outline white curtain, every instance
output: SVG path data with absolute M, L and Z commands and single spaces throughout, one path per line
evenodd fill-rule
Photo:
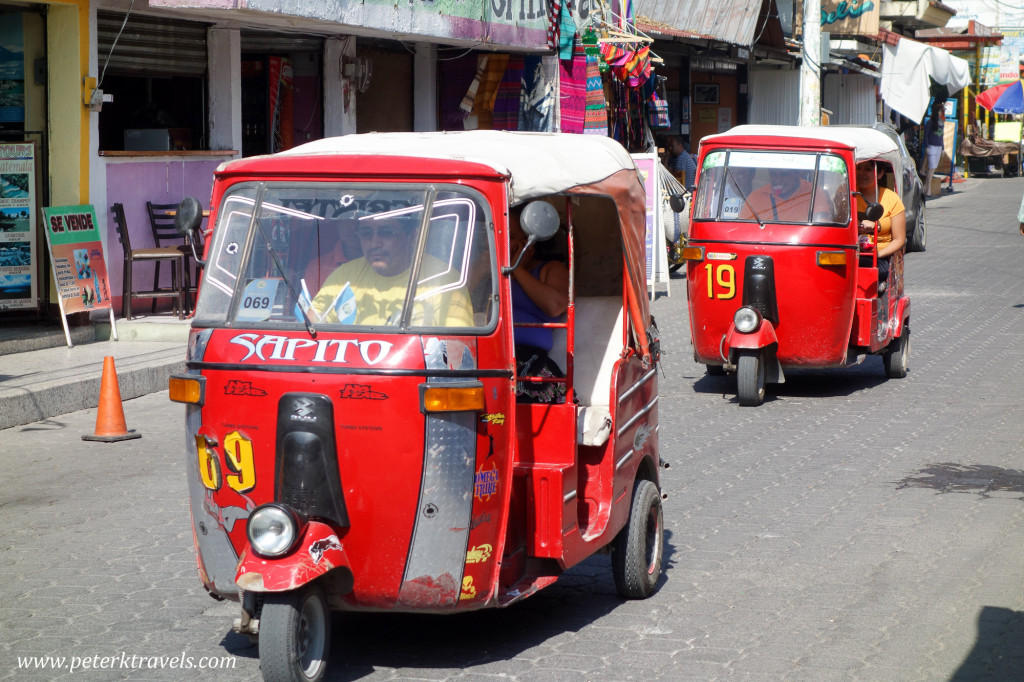
M 800 75 L 799 70 L 759 70 L 751 69 L 748 76 L 749 98 L 749 123 L 760 125 L 799 125 Z
M 875 87 L 877 80 L 865 74 L 828 72 L 824 77 L 822 93 L 822 107 L 831 111 L 830 124 L 834 125 L 851 124 L 871 124 L 878 120 Z

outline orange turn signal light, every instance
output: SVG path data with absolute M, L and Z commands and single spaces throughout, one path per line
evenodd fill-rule
M 484 398 L 484 387 L 480 384 L 470 386 L 460 386 L 446 387 L 429 385 L 421 387 L 423 412 L 443 412 L 482 411 L 485 405 Z
M 681 260 L 687 260 L 700 261 L 704 259 L 704 247 L 696 246 L 684 246 L 681 250 Z
M 839 266 L 846 265 L 847 261 L 847 255 L 845 251 L 819 251 L 817 254 L 817 264 L 823 266 Z
M 172 375 L 169 379 L 169 397 L 171 401 L 190 404 L 201 405 L 204 403 L 205 395 L 205 378 L 198 376 L 176 376 Z

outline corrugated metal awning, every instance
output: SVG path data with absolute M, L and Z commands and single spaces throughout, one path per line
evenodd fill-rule
M 101 71 L 105 65 L 109 54 L 109 73 L 154 76 L 204 76 L 207 71 L 207 23 L 148 16 L 131 13 L 124 24 L 125 14 L 121 12 L 97 11 L 97 35 L 98 55 Z
M 687 37 L 711 39 L 748 47 L 752 46 L 756 38 L 761 2 L 748 0 L 640 0 L 635 7 L 635 22 L 638 28 L 646 32 L 678 37 Z

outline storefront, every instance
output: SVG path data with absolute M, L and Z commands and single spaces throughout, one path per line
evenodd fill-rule
M 85 204 L 88 181 L 88 111 L 83 107 L 85 63 L 87 59 L 88 0 L 74 2 L 0 3 L 0 324 L 8 320 L 44 317 L 48 312 L 48 303 L 54 301 L 45 239 L 41 227 L 41 207 L 52 204 Z

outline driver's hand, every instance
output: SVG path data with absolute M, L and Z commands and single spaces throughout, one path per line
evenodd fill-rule
M 866 234 L 872 234 L 874 231 L 874 227 L 875 223 L 871 221 L 867 220 L 861 220 L 859 223 L 859 233 Z

